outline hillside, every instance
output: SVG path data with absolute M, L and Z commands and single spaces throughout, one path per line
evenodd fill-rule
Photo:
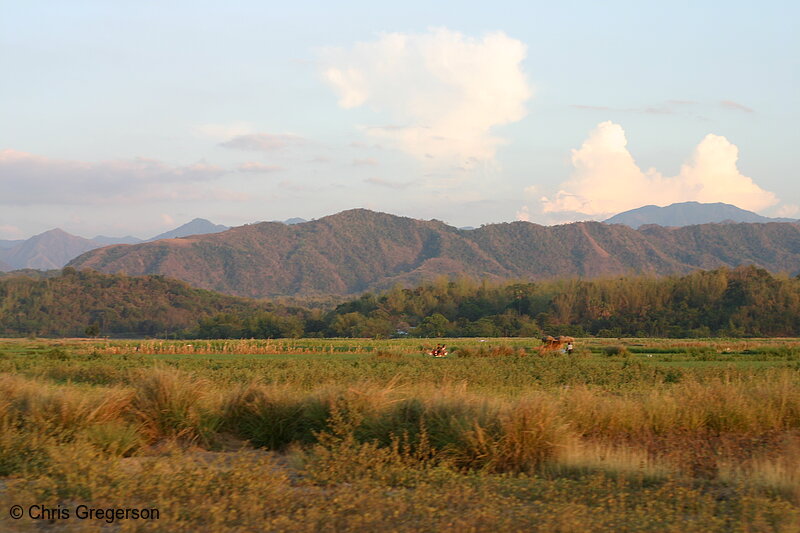
M 360 209 L 344 212 L 302 224 L 262 223 L 238 227 L 221 233 L 126 246 L 113 246 L 89 252 L 73 260 L 69 265 L 79 269 L 88 268 L 110 273 L 123 272 L 134 275 L 160 274 L 180 279 L 199 287 L 241 296 L 260 297 L 283 295 L 355 294 L 365 290 L 387 288 L 397 283 L 414 284 L 442 275 L 463 275 L 493 279 L 546 279 L 558 277 L 593 277 L 639 273 L 663 275 L 685 273 L 698 268 L 733 267 L 750 263 L 773 272 L 797 273 L 800 268 L 800 225 L 785 223 L 753 224 L 712 224 L 675 228 L 651 226 L 637 230 L 621 225 L 585 222 L 549 227 L 523 222 L 489 225 L 465 232 L 438 221 L 423 221 Z
M 0 250 L 10 249 L 24 241 L 24 239 L 14 240 L 1 240 L 0 238 Z
M 25 240 L 6 250 L 0 250 L 0 259 L 13 269 L 31 268 L 43 270 L 62 268 L 70 260 L 87 251 L 100 247 L 102 245 L 91 240 L 69 234 L 60 229 L 53 229 Z
M 0 241 L 0 272 L 28 269 L 46 270 L 51 269 L 60 269 L 73 259 L 87 251 L 109 245 L 124 244 L 136 244 L 166 238 L 173 238 L 206 233 L 214 233 L 226 230 L 228 226 L 216 225 L 204 219 L 196 219 L 179 227 L 151 238 L 146 241 L 132 236 L 114 237 L 99 235 L 91 239 L 76 236 L 57 228 L 32 237 L 26 240 L 12 240 Z
M 743 223 L 796 222 L 791 219 L 766 217 L 753 212 L 742 209 L 730 204 L 717 203 L 682 202 L 663 207 L 652 205 L 645 206 L 618 214 L 604 221 L 607 224 L 623 224 L 636 229 L 642 226 L 650 224 L 672 227 L 680 227 L 692 225 L 712 223 Z
M 78 272 L 65 268 L 62 274 L 49 278 L 36 278 L 20 275 L 7 275 L 0 278 L 0 335 L 35 333 L 48 336 L 83 336 L 87 326 L 97 324 L 99 334 L 143 336 L 178 332 L 196 325 L 198 320 L 220 313 L 250 314 L 271 309 L 270 305 L 193 288 L 182 282 L 157 276 L 135 277 L 102 274 L 94 272 Z

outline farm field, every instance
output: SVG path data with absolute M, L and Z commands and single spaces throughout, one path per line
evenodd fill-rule
M 107 519 L 78 519 L 76 507 L 158 509 L 158 519 L 119 519 L 112 526 L 121 531 L 614 531 L 800 531 L 800 339 L 577 339 L 575 353 L 540 352 L 538 339 L 311 339 L 186 341 L 54 339 L 0 339 L 0 530 L 37 531 L 48 525 L 75 531 L 109 528 Z M 70 518 L 13 520 L 7 511 L 15 505 L 71 511 Z M 451 355 L 437 360 L 423 354 L 441 341 L 447 344 Z

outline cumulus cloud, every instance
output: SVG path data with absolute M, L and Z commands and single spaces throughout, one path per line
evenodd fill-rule
M 516 216 L 516 220 L 521 221 L 526 221 L 526 222 L 530 220 L 530 216 L 529 209 L 527 205 L 523 205 L 521 209 L 517 211 Z
M 217 178 L 224 173 L 223 169 L 202 162 L 185 166 L 175 166 L 153 159 L 140 158 L 90 162 L 54 159 L 11 149 L 0 150 L 0 204 L 11 205 L 23 205 L 56 203 L 87 204 L 102 202 L 121 202 L 166 199 L 197 191 L 196 184 Z
M 641 170 L 628 150 L 625 132 L 620 125 L 609 121 L 599 124 L 580 148 L 572 151 L 573 174 L 553 199 L 541 198 L 544 213 L 570 212 L 598 217 L 610 215 L 647 204 L 665 205 L 688 201 L 729 203 L 745 209 L 757 211 L 776 204 L 779 200 L 773 193 L 762 189 L 737 169 L 738 148 L 722 136 L 708 134 L 697 146 L 688 162 L 683 165 L 678 175 L 673 177 L 663 177 L 656 169 Z
M 301 145 L 306 143 L 305 139 L 299 136 L 291 134 L 254 133 L 235 136 L 227 141 L 220 143 L 220 146 L 227 148 L 249 151 L 260 151 L 267 152 L 279 150 L 289 147 Z
M 367 106 L 384 113 L 394 122 L 391 126 L 365 128 L 366 133 L 422 159 L 441 159 L 461 161 L 471 159 L 484 160 L 493 159 L 497 146 L 504 141 L 491 133 L 492 127 L 520 120 L 526 113 L 524 105 L 531 95 L 532 90 L 520 66 L 527 52 L 524 44 L 499 32 L 487 34 L 479 39 L 473 38 L 441 27 L 422 34 L 389 33 L 380 35 L 376 41 L 358 43 L 350 48 L 327 48 L 322 51 L 323 77 L 339 96 L 339 105 L 346 109 Z

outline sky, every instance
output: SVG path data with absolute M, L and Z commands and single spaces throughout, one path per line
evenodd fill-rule
M 789 1 L 428 2 L 188 1 L 0 1 L 0 239 L 23 239 L 55 227 L 86 237 L 131 235 L 146 238 L 199 217 L 230 226 L 295 217 L 313 219 L 356 207 L 465 226 L 520 220 L 549 225 L 579 220 L 602 220 L 627 209 L 685 201 L 724 202 L 770 216 L 800 217 L 800 184 L 794 147 L 800 145 L 800 32 L 795 31 L 800 5 Z

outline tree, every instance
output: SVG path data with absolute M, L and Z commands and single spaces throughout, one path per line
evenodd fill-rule
M 417 328 L 417 333 L 427 337 L 442 337 L 446 334 L 447 329 L 450 324 L 446 317 L 439 313 L 435 313 L 424 318 L 421 324 Z

